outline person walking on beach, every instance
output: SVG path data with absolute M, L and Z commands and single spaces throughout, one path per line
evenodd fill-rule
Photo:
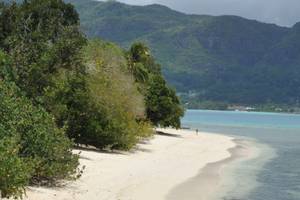
M 197 136 L 199 131 L 197 128 L 196 131 Z

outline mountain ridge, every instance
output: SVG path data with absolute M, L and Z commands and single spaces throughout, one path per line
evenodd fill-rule
M 66 0 L 74 4 L 81 16 L 83 30 L 90 38 L 98 37 L 115 42 L 127 49 L 132 42 L 141 41 L 149 45 L 151 49 L 162 65 L 164 73 L 170 84 L 177 88 L 180 93 L 193 94 L 187 101 L 206 101 L 223 102 L 235 104 L 265 104 L 269 103 L 294 105 L 299 103 L 300 85 L 298 80 L 300 60 L 300 27 L 300 23 L 296 23 L 292 28 L 285 27 L 232 15 L 215 16 L 188 14 L 182 13 L 161 5 L 133 6 L 114 1 L 102 2 L 79 0 Z

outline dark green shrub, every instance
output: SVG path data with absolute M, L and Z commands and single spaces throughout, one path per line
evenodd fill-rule
M 154 125 L 158 126 L 159 125 L 163 127 L 167 127 L 171 126 L 175 128 L 180 128 L 181 125 L 180 118 L 185 113 L 180 105 L 179 99 L 176 95 L 175 91 L 168 87 L 165 81 L 161 75 L 153 75 L 149 81 L 146 96 L 147 116 L 151 121 Z
M 1 141 L 7 137 L 19 138 L 15 142 L 17 150 L 14 150 L 15 155 L 11 157 L 12 161 L 18 164 L 16 169 L 12 166 L 11 169 L 17 171 L 21 169 L 23 161 L 28 166 L 33 166 L 30 175 L 25 175 L 30 177 L 29 180 L 31 184 L 56 184 L 60 179 L 67 178 L 73 178 L 76 174 L 78 163 L 78 156 L 72 154 L 71 149 L 73 143 L 66 137 L 63 130 L 57 128 L 53 117 L 42 108 L 33 106 L 31 102 L 28 99 L 24 98 L 16 86 L 12 83 L 8 83 L 0 79 L 0 126 L 2 130 L 6 130 L 6 132 L 1 131 L 0 139 Z M 21 188 L 17 182 L 13 187 Z M 19 180 L 25 180 L 22 173 Z M 5 166 L 0 166 L 0 170 L 5 170 Z M 21 190 L 15 189 L 13 190 L 18 194 Z M 14 174 L 17 178 L 18 173 Z M 27 182 L 21 181 L 22 184 Z
M 22 158 L 18 155 L 19 151 L 18 139 L 11 137 L 4 137 L 6 138 L 1 138 L 0 143 L 0 193 L 2 198 L 13 196 L 16 197 L 21 197 L 25 190 L 25 186 L 29 183 L 31 171 L 31 167 L 24 158 Z M 0 136 L 7 134 L 4 130 L 0 128 Z

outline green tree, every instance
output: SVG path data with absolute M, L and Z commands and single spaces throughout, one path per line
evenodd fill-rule
M 15 82 L 27 96 L 33 101 L 35 105 L 41 105 L 55 116 L 55 121 L 59 127 L 67 126 L 66 130 L 69 136 L 73 138 L 72 126 L 79 126 L 81 119 L 85 112 L 84 107 L 86 103 L 85 96 L 86 91 L 85 76 L 85 67 L 82 62 L 81 50 L 86 43 L 86 39 L 79 29 L 79 19 L 78 15 L 71 4 L 66 4 L 61 0 L 29 0 L 22 3 L 3 6 L 0 15 L 0 29 L 5 31 L 1 34 L 0 41 L 0 45 L 10 56 L 11 63 L 10 68 L 5 70 L 10 72 L 10 80 Z M 8 19 L 9 25 L 6 24 Z
M 1 131 L 0 140 L 7 137 L 12 137 L 17 138 L 16 142 L 19 156 L 26 159 L 26 163 L 28 166 L 32 166 L 32 174 L 30 174 L 30 182 L 36 184 L 55 184 L 59 180 L 65 178 L 70 178 L 76 175 L 78 163 L 78 156 L 72 154 L 71 150 L 72 146 L 72 142 L 66 137 L 62 129 L 57 128 L 53 117 L 42 108 L 33 106 L 29 100 L 22 96 L 22 94 L 13 83 L 7 83 L 3 80 L 0 80 L 0 113 L 1 117 L 0 122 Z
M 43 96 L 45 88 L 49 89 L 53 85 L 52 77 L 57 75 L 61 69 L 66 69 L 75 73 L 83 73 L 84 69 L 80 64 L 81 62 L 79 53 L 86 41 L 79 28 L 79 19 L 78 15 L 71 4 L 66 4 L 61 0 L 29 0 L 17 5 L 15 4 L 5 6 L 1 9 L 0 28 L 3 31 L 0 36 L 0 45 L 12 58 L 12 67 L 16 76 L 16 82 L 19 87 L 26 92 L 29 97 L 33 98 L 37 101 Z
M 121 49 L 113 44 L 96 40 L 92 42 L 83 50 L 87 68 L 87 97 L 88 101 L 84 109 L 88 109 L 84 118 L 85 126 L 79 127 L 71 132 L 78 132 L 77 139 L 79 143 L 94 145 L 99 148 L 122 149 L 127 150 L 133 147 L 140 139 L 151 135 L 151 130 L 147 122 L 144 122 L 145 110 L 144 99 L 143 95 L 139 92 L 135 83 L 134 78 L 128 70 L 127 61 Z
M 161 126 L 166 127 L 171 126 L 176 128 L 180 128 L 180 118 L 183 116 L 184 112 L 179 99 L 176 95 L 175 91 L 169 87 L 167 85 L 162 75 L 160 66 L 151 55 L 148 47 L 141 43 L 134 43 L 131 47 L 128 53 L 128 61 L 131 73 L 134 75 L 135 79 L 140 85 L 140 91 L 145 95 L 146 109 L 147 118 L 156 126 Z
M 153 124 L 157 126 L 159 125 L 163 127 L 167 127 L 172 126 L 170 127 L 180 128 L 181 125 L 180 118 L 183 114 L 183 110 L 180 104 L 179 98 L 176 95 L 175 91 L 167 86 L 165 81 L 162 76 L 154 75 L 149 82 L 146 98 L 147 113 L 147 117 L 151 120 Z
M 3 196 L 18 196 L 22 195 L 24 188 L 28 183 L 37 184 L 45 184 L 50 185 L 55 184 L 60 180 L 66 178 L 76 178 L 77 174 L 78 156 L 72 154 L 71 149 L 73 145 L 72 141 L 68 139 L 64 133 L 64 130 L 57 127 L 53 116 L 45 111 L 41 106 L 34 106 L 28 98 L 24 97 L 23 92 L 14 83 L 9 80 L 10 76 L 9 67 L 9 60 L 4 54 L 0 52 L 0 144 L 0 153 L 1 157 L 0 164 L 0 174 L 8 174 L 4 176 L 1 175 L 0 191 Z

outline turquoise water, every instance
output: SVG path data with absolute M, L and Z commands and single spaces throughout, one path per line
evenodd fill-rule
M 203 131 L 219 133 L 241 137 L 252 138 L 259 142 L 267 145 L 274 150 L 275 154 L 268 162 L 258 168 L 254 168 L 255 162 L 249 163 L 248 167 L 244 167 L 244 169 L 240 169 L 239 182 L 247 183 L 247 179 L 254 178 L 248 175 L 253 174 L 251 170 L 255 171 L 255 177 L 256 187 L 250 193 L 242 194 L 234 192 L 229 193 L 222 199 L 227 200 L 300 200 L 300 115 L 288 114 L 267 113 L 218 111 L 188 110 L 185 117 L 181 120 L 184 127 L 190 127 L 194 129 L 198 129 Z

